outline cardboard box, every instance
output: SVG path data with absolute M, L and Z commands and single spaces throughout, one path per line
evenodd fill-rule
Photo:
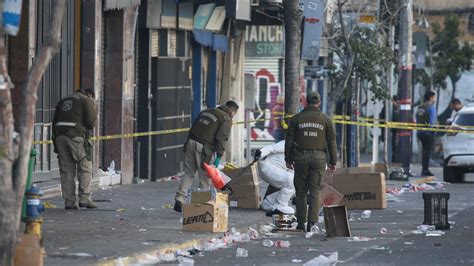
M 236 168 L 234 169 L 226 168 L 222 171 L 232 179 L 228 184 L 233 190 L 233 194 L 229 196 L 231 202 L 231 206 L 235 206 L 235 202 L 237 202 L 237 207 L 245 209 L 260 209 L 260 195 L 258 174 L 256 165 L 252 165 L 251 167 L 245 168 Z
M 321 201 L 323 206 L 326 206 L 339 205 L 342 200 L 343 200 L 344 196 L 344 195 L 340 193 L 327 183 L 323 182 L 323 188 L 321 191 Z
M 183 205 L 183 230 L 188 231 L 211 232 L 224 232 L 228 231 L 228 213 L 229 207 L 228 194 L 219 192 L 215 193 L 209 192 L 193 192 L 191 196 L 191 203 Z
M 334 175 L 334 189 L 344 195 L 344 198 L 340 205 L 345 205 L 349 209 L 386 209 L 386 192 L 385 175 L 382 173 L 361 173 L 359 174 L 338 174 Z
M 20 243 L 15 247 L 14 254 L 14 265 L 23 266 L 31 265 L 35 265 L 42 266 L 43 264 L 43 254 L 45 254 L 44 248 L 40 245 L 40 241 L 37 235 L 31 234 L 23 234 L 20 238 Z

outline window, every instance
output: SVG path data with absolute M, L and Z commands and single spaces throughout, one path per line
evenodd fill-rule
M 467 113 L 463 114 L 459 114 L 456 119 L 455 122 L 456 125 L 463 126 L 474 126 L 474 113 Z

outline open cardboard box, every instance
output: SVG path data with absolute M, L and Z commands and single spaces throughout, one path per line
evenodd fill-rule
M 234 206 L 235 201 L 238 208 L 249 209 L 260 209 L 260 198 L 259 181 L 256 164 L 246 168 L 224 168 L 223 172 L 227 175 L 232 179 L 228 184 L 233 190 L 233 194 L 229 196 L 230 201 L 232 206 Z

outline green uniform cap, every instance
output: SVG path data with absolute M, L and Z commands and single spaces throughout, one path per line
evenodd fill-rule
M 319 101 L 320 101 L 321 98 L 319 93 L 315 91 L 310 91 L 312 92 L 309 92 L 306 98 L 307 102 L 310 103 L 315 103 Z

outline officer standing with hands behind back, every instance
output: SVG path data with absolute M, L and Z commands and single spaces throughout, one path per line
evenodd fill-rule
M 318 222 L 320 203 L 320 192 L 322 188 L 323 176 L 327 165 L 326 152 L 329 151 L 329 162 L 328 166 L 331 171 L 335 170 L 337 158 L 335 131 L 331 119 L 320 110 L 320 94 L 314 91 L 307 94 L 307 106 L 300 113 L 293 116 L 290 122 L 286 137 L 285 150 L 285 159 L 287 168 L 295 170 L 294 183 L 296 191 L 296 215 L 298 224 L 297 229 L 305 231 L 304 224 L 307 222 L 306 230 L 309 231 L 314 224 Z M 309 190 L 310 195 L 309 198 L 309 213 L 308 211 L 307 194 Z
M 189 132 L 188 138 L 184 146 L 184 174 L 176 192 L 174 210 L 177 212 L 182 212 L 182 207 L 184 203 L 186 194 L 193 182 L 196 172 L 199 174 L 199 183 L 200 189 L 204 190 L 209 189 L 210 181 L 206 175 L 202 168 L 202 163 L 210 164 L 214 152 L 216 156 L 214 163 L 217 168 L 219 162 L 225 151 L 225 145 L 229 138 L 232 125 L 232 119 L 240 107 L 233 101 L 227 101 L 225 104 L 216 108 L 210 108 L 201 112 L 195 120 Z

